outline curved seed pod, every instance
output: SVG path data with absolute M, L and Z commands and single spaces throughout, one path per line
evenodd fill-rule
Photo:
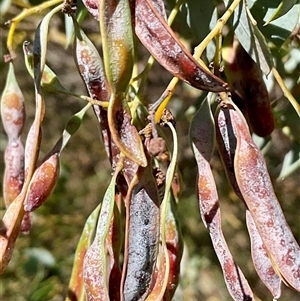
M 251 129 L 258 135 L 263 137 L 269 135 L 274 129 L 274 119 L 267 89 L 264 81 L 262 77 L 262 73 L 259 67 L 252 59 L 250 55 L 246 52 L 237 39 L 233 39 L 227 46 L 222 53 L 223 55 L 226 76 L 233 91 L 237 94 L 234 98 L 241 99 L 245 102 L 239 101 L 239 103 L 242 107 L 242 111 L 247 111 L 246 116 L 249 122 Z
M 8 207 L 16 198 L 20 193 L 22 189 L 24 181 L 24 148 L 20 138 L 25 122 L 25 114 L 24 97 L 15 77 L 13 65 L 14 64 L 10 63 L 6 84 L 1 99 L 1 117 L 4 128 L 8 136 L 8 144 L 5 151 L 4 162 L 5 160 L 5 167 L 3 179 L 3 196 L 6 207 Z M 20 229 L 23 234 L 27 234 L 31 227 L 31 217 L 29 213 L 25 213 Z
M 196 114 L 191 124 L 190 133 L 190 137 L 198 168 L 198 194 L 201 217 L 210 234 L 211 240 L 223 272 L 228 291 L 234 300 L 246 301 L 247 300 L 254 300 L 253 294 L 249 285 L 242 272 L 234 261 L 226 243 L 221 227 L 221 214 L 219 206 L 217 190 L 211 169 L 209 164 L 214 148 L 214 139 L 215 133 L 213 121 L 208 101 L 206 99 Z
M 68 288 L 68 293 L 65 301 L 85 301 L 85 295 L 83 279 L 83 272 L 84 258 L 86 253 L 92 242 L 93 236 L 94 238 L 98 218 L 101 207 L 101 204 L 99 204 L 90 215 L 86 221 L 85 225 L 78 243 L 74 258 L 74 262 L 71 277 Z
M 115 203 L 113 215 L 111 222 L 110 228 L 106 240 L 106 245 L 108 250 L 110 262 L 109 281 L 109 292 L 110 300 L 120 300 L 120 291 L 121 277 L 122 275 L 120 265 L 120 257 L 122 246 L 122 242 L 123 242 L 122 238 L 121 219 L 119 210 L 116 203 Z M 120 196 L 116 195 L 116 198 Z
M 7 208 L 11 204 L 21 191 L 24 181 L 24 148 L 19 138 L 16 139 L 11 140 L 7 146 L 5 151 L 5 155 L 4 159 L 5 163 L 5 168 L 3 182 L 3 197 Z
M 269 257 L 265 247 L 258 232 L 250 212 L 247 209 L 246 214 L 246 218 L 247 226 L 251 241 L 251 250 L 253 262 L 255 268 L 260 278 L 272 294 L 274 299 L 278 299 L 281 294 L 281 280 L 272 267 L 272 263 Z
M 124 301 L 140 300 L 139 301 L 145 300 L 153 283 L 157 255 L 159 242 L 159 197 L 155 180 L 149 167 L 145 168 L 140 168 L 137 177 L 137 183 L 129 193 L 129 198 L 127 206 L 126 236 L 124 266 L 122 282 L 123 283 L 122 294 Z
M 131 0 L 131 5 L 133 9 L 132 15 L 134 19 L 135 31 L 139 39 L 148 50 L 162 66 L 172 74 L 182 80 L 194 87 L 203 90 L 217 92 L 227 91 L 227 84 L 220 79 L 203 68 L 198 63 L 178 39 L 161 14 L 155 7 L 151 0 Z
M 147 295 L 146 301 L 151 301 L 162 300 L 162 296 L 167 293 L 169 293 L 164 290 L 166 290 L 165 281 L 165 276 L 167 272 L 167 268 L 166 257 L 167 255 L 164 248 L 163 248 L 160 244 L 157 258 L 157 262 L 155 272 L 153 279 L 154 284 L 150 291 L 148 297 Z
M 95 237 L 93 242 L 89 248 L 84 259 L 84 269 L 83 271 L 84 283 L 86 294 L 86 298 L 88 301 L 101 300 L 105 301 L 110 300 L 107 279 L 107 272 L 106 251 L 105 242 L 109 231 L 111 218 L 112 219 L 115 202 L 115 183 L 119 170 L 116 170 L 106 191 L 104 196 L 100 214 L 99 217 Z
M 242 195 L 250 211 L 255 224 L 271 260 L 275 270 L 286 284 L 296 290 L 300 291 L 300 248 L 291 231 L 287 223 L 279 203 L 273 189 L 272 184 L 263 155 L 253 141 L 247 126 L 238 111 L 229 106 L 229 111 L 234 131 L 237 141 L 236 152 L 234 160 L 234 166 L 237 182 Z
M 169 265 L 170 267 L 169 272 L 169 276 L 167 286 L 167 292 L 166 292 L 171 300 L 178 285 L 179 280 L 180 268 L 180 264 L 183 252 L 183 242 L 178 220 L 176 216 L 176 211 L 174 198 L 171 195 L 168 203 L 166 219 L 166 243 L 169 259 Z
M 24 210 L 28 212 L 33 211 L 42 205 L 46 200 L 48 198 L 56 183 L 59 175 L 59 154 L 55 153 L 47 159 L 36 169 L 30 182 L 24 203 Z
M 113 94 L 110 100 L 108 110 L 108 123 L 112 138 L 116 145 L 123 154 L 131 160 L 139 165 L 144 167 L 147 166 L 147 160 L 144 151 L 143 145 L 141 139 L 135 126 L 131 124 L 131 119 L 132 121 L 130 110 L 126 101 L 123 94 L 119 94 L 115 95 Z
M 108 101 L 110 97 L 110 93 L 106 77 L 103 66 L 102 60 L 97 50 L 93 44 L 88 38 L 82 29 L 77 24 L 76 20 L 73 20 L 74 24 L 76 37 L 74 40 L 74 59 L 80 75 L 84 82 L 91 98 L 96 99 L 103 101 Z
M 131 19 L 131 15 L 128 0 L 100 0 L 99 17 L 102 42 L 104 65 L 106 74 L 111 90 L 115 93 L 126 92 L 131 76 L 134 62 L 133 55 L 134 57 L 134 46 Z
M 232 122 L 229 114 L 227 110 L 222 109 L 222 103 L 217 108 L 215 115 L 216 140 L 218 147 L 219 153 L 228 179 L 234 191 L 239 198 L 243 201 L 243 197 L 240 192 L 236 179 L 234 169 L 234 158 L 236 147 L 236 138 L 234 134 L 233 129 Z
M 15 139 L 19 137 L 22 131 L 25 121 L 25 114 L 24 97 L 15 77 L 13 65 L 14 64 L 10 63 L 5 87 L 1 97 L 1 117 L 4 128 L 7 134 L 9 139 Z

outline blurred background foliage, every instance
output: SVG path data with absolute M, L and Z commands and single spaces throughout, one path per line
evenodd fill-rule
M 64 300 L 71 271 L 75 249 L 84 224 L 87 217 L 100 201 L 111 178 L 111 169 L 101 140 L 99 127 L 91 109 L 84 119 L 82 126 L 69 143 L 61 156 L 61 171 L 59 181 L 51 196 L 43 206 L 33 213 L 33 228 L 28 235 L 22 235 L 18 238 L 12 260 L 0 281 L 0 295 L 3 301 L 29 301 Z M 204 97 L 203 93 L 182 83 L 177 88 L 176 92 L 169 106 L 175 118 L 180 148 L 178 165 L 183 181 L 183 187 L 178 208 L 181 228 L 185 244 L 185 249 L 182 264 L 182 276 L 174 300 L 204 300 L 209 301 L 230 300 L 216 256 L 212 247 L 208 233 L 201 221 L 195 192 L 197 167 L 188 140 L 189 122 Z M 300 243 L 300 192 L 299 188 L 300 176 L 299 168 L 281 180 L 282 171 L 288 171 L 292 163 L 299 161 L 300 145 L 300 128 L 299 117 L 270 76 L 268 83 L 276 121 L 276 128 L 267 144 L 261 139 L 257 140 L 262 146 L 276 193 L 296 240 Z M 259 300 L 271 300 L 271 296 L 256 274 L 251 260 L 249 239 L 245 225 L 245 213 L 244 206 L 233 193 L 229 185 L 218 154 L 216 150 L 212 162 L 212 166 L 219 194 L 225 237 L 236 261 L 243 271 Z M 56 14 L 51 21 L 47 59 L 48 65 L 54 70 L 65 87 L 79 94 L 87 94 L 73 60 L 72 47 L 66 47 L 65 18 L 64 14 Z M 52 93 L 45 93 L 46 113 L 43 125 L 43 139 L 41 149 L 41 158 L 49 151 L 60 136 L 69 118 L 86 104 L 74 98 Z M 22 52 L 22 44 L 24 40 L 33 41 L 35 29 L 45 12 L 28 17 L 22 21 L 15 32 L 14 41 L 17 56 L 14 63 L 17 78 L 26 100 L 27 123 L 23 133 L 26 134 L 34 116 L 34 90 L 32 80 L 26 70 Z M 286 81 L 299 104 L 300 102 L 300 71 L 299 32 L 295 31 L 292 37 L 287 37 L 279 46 L 272 43 L 271 49 L 279 72 Z M 190 5 L 184 5 L 174 23 L 173 28 L 183 37 L 186 44 L 192 48 L 202 40 L 210 29 L 210 20 L 204 20 L 200 27 L 196 12 L 199 8 L 207 16 L 214 3 L 208 0 L 203 6 L 202 1 L 190 0 Z M 16 0 L 11 3 L 6 0 L 1 0 L 1 13 L 0 90 L 3 91 L 8 67 L 2 57 L 7 53 L 6 42 L 9 26 L 4 23 L 22 11 L 22 6 L 39 4 L 41 0 L 22 1 Z M 172 77 L 156 63 L 149 75 L 144 96 L 147 102 L 152 103 L 160 96 Z M 98 22 L 88 16 L 81 26 L 99 49 Z M 149 56 L 142 46 L 138 43 L 138 66 L 142 70 Z M 283 286 L 282 300 L 298 301 L 300 295 Z M 3 172 L 3 153 L 6 143 L 6 138 L 1 125 L 0 138 L 0 167 Z M 168 0 L 167 4 L 169 8 L 173 7 L 175 0 Z M 1 198 L 1 212 L 4 213 L 4 204 Z

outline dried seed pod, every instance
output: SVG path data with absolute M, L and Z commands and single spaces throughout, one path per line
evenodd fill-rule
M 48 198 L 56 183 L 59 175 L 59 154 L 55 153 L 48 158 L 36 169 L 30 182 L 29 186 L 24 203 L 24 210 L 28 212 L 33 211 L 42 205 L 46 200 Z
M 228 105 L 228 109 L 236 138 L 236 151 L 234 159 L 234 168 L 237 182 L 242 195 L 248 207 L 258 231 L 265 246 L 269 257 L 275 270 L 286 284 L 296 290 L 300 291 L 300 248 L 292 233 L 290 228 L 287 223 L 279 203 L 273 189 L 272 183 L 269 175 L 263 155 L 253 141 L 244 118 L 232 106 Z
M 110 265 L 109 278 L 109 295 L 111 300 L 120 300 L 120 287 L 122 274 L 120 264 L 120 257 L 122 246 L 123 239 L 121 225 L 121 219 L 119 210 L 115 202 L 113 217 L 111 221 L 110 228 L 106 240 L 106 245 L 108 250 L 109 256 Z M 116 195 L 116 198 L 120 197 L 120 195 Z
M 1 115 L 2 121 L 5 131 L 8 135 L 8 139 L 15 139 L 19 137 L 22 131 L 25 121 L 25 113 L 24 98 L 16 79 L 14 72 L 13 64 L 10 62 L 9 71 L 7 77 L 6 83 L 1 99 Z
M 225 67 L 225 73 L 232 90 L 237 95 L 233 96 L 238 100 L 238 104 L 242 111 L 247 113 L 245 115 L 249 122 L 251 129 L 258 135 L 264 137 L 269 135 L 274 129 L 275 124 L 269 97 L 265 83 L 262 77 L 262 73 L 258 65 L 253 60 L 250 55 L 246 52 L 237 39 L 233 39 L 233 41 L 227 42 L 230 44 L 222 51 Z
M 140 167 L 137 178 L 138 182 L 132 189 L 127 207 L 126 236 L 125 252 L 123 278 L 122 280 L 123 286 L 122 293 L 124 301 L 139 300 L 141 301 L 146 299 L 154 279 L 154 274 L 159 242 L 159 198 L 157 190 L 156 183 L 151 170 L 145 169 Z
M 167 292 L 166 292 L 170 299 L 172 298 L 178 285 L 179 280 L 180 268 L 180 264 L 183 252 L 183 242 L 176 212 L 175 203 L 173 197 L 171 197 L 168 206 L 167 214 L 166 219 L 166 243 L 169 259 L 169 267 L 170 265 L 167 287 Z
M 83 279 L 83 273 L 82 273 L 84 262 L 84 258 L 86 253 L 92 242 L 94 236 L 100 209 L 101 209 L 101 204 L 99 204 L 90 215 L 86 221 L 85 225 L 78 243 L 74 258 L 74 262 L 73 266 L 72 273 L 68 288 L 68 293 L 67 297 L 65 301 L 75 301 L 73 300 L 80 301 L 85 300 L 85 293 Z
M 228 179 L 234 191 L 239 198 L 243 201 L 243 197 L 240 192 L 236 179 L 234 169 L 234 158 L 236 147 L 236 138 L 234 134 L 231 119 L 227 111 L 222 109 L 222 104 L 218 106 L 218 107 L 215 113 L 215 118 L 216 140 L 220 156 Z
M 20 230 L 22 233 L 23 234 L 29 234 L 32 224 L 32 213 L 30 212 L 25 212 L 24 215 L 20 228 Z
M 212 115 L 209 106 L 207 99 L 196 114 L 192 122 L 190 130 L 190 137 L 198 168 L 198 194 L 201 217 L 210 234 L 211 240 L 223 272 L 228 291 L 234 300 L 244 301 L 249 300 L 254 300 L 253 294 L 249 285 L 242 272 L 233 259 L 222 232 L 221 223 L 221 214 L 219 206 L 217 190 L 210 166 L 210 161 L 214 147 L 214 139 L 215 133 Z
M 94 99 L 102 101 L 108 101 L 110 97 L 110 93 L 103 65 L 102 60 L 96 48 L 84 32 L 78 25 L 74 19 L 74 22 L 76 37 L 74 41 L 74 57 L 79 73 L 83 80 L 88 91 L 90 96 Z
M 116 178 L 119 172 L 119 169 L 117 169 L 113 176 L 104 196 L 98 221 L 95 237 L 85 256 L 84 261 L 83 275 L 86 294 L 86 298 L 88 301 L 92 301 L 96 300 L 103 301 L 109 300 L 109 291 L 107 277 L 108 277 L 107 268 L 107 251 L 105 246 L 111 223 L 115 202 L 115 188 Z M 118 168 L 122 167 L 118 165 Z
M 3 194 L 6 206 L 7 208 L 10 204 L 17 196 L 21 191 L 23 185 L 24 179 L 24 148 L 19 138 L 9 142 L 5 151 L 5 156 L 4 160 L 6 165 L 5 167 L 3 183 Z
M 254 266 L 260 278 L 272 294 L 273 298 L 277 300 L 281 294 L 281 279 L 276 273 L 272 266 L 272 263 L 269 257 L 265 247 L 255 225 L 253 219 L 249 210 L 246 210 L 246 218 L 247 226 L 251 241 L 251 252 Z
M 132 119 L 129 107 L 127 103 L 122 94 L 118 94 L 111 97 L 108 109 L 108 123 L 112 138 L 116 145 L 123 154 L 132 161 L 139 165 L 145 167 L 148 163 L 144 151 L 143 145 L 141 139 L 135 126 L 131 122 Z
M 227 91 L 227 84 L 220 79 L 203 68 L 192 56 L 175 35 L 171 28 L 167 25 L 165 18 L 165 13 L 162 15 L 162 5 L 155 5 L 157 1 L 145 0 L 131 0 L 132 12 L 134 20 L 135 32 L 142 43 L 161 65 L 172 74 L 182 80 L 194 87 L 203 90 L 217 92 Z

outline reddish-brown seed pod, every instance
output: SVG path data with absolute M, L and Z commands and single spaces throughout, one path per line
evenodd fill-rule
M 232 106 L 228 105 L 228 109 L 231 119 L 236 140 L 236 150 L 234 160 L 234 167 L 237 183 L 243 197 L 250 212 L 256 227 L 266 248 L 269 257 L 275 270 L 286 284 L 296 290 L 300 291 L 300 248 L 292 233 L 290 228 L 287 223 L 279 203 L 273 189 L 272 183 L 269 175 L 263 155 L 253 141 L 250 133 L 244 119 Z
M 22 131 L 25 121 L 25 115 L 24 98 L 19 86 L 15 77 L 12 63 L 10 63 L 9 74 L 8 72 L 6 85 L 1 98 L 1 115 L 2 121 L 5 131 L 7 134 L 9 139 L 15 139 L 19 137 Z
M 162 5 L 156 5 L 150 0 L 137 0 L 131 1 L 133 20 L 136 34 L 142 43 L 161 65 L 172 74 L 182 80 L 194 87 L 203 90 L 217 92 L 227 91 L 227 84 L 217 77 L 203 68 L 193 57 L 179 40 L 165 20 L 165 14 L 162 14 Z
M 239 301 L 254 300 L 253 294 L 249 285 L 242 272 L 235 262 L 227 245 L 222 231 L 221 218 L 221 213 L 219 205 L 217 190 L 212 171 L 210 167 L 210 161 L 214 148 L 214 138 L 215 134 L 212 116 L 207 99 L 196 114 L 191 124 L 190 133 L 190 137 L 198 168 L 198 194 L 200 213 L 204 224 L 208 230 L 212 241 L 213 246 L 221 266 L 228 291 L 234 300 Z
M 262 281 L 266 286 L 272 294 L 274 299 L 276 300 L 280 297 L 281 293 L 281 279 L 276 273 L 273 267 L 272 268 L 272 263 L 269 257 L 266 249 L 258 232 L 250 212 L 248 209 L 246 212 L 246 219 L 248 231 L 250 236 L 251 244 L 251 251 L 253 263 L 258 275 Z
M 234 156 L 236 148 L 236 138 L 234 134 L 231 119 L 229 114 L 227 110 L 222 110 L 222 104 L 218 106 L 218 107 L 215 113 L 215 118 L 216 140 L 220 156 L 228 179 L 234 191 L 239 198 L 243 201 L 243 197 L 241 194 L 238 186 L 236 181 L 234 169 Z
M 177 218 L 176 213 L 175 203 L 173 199 L 171 199 L 168 208 L 166 219 L 166 243 L 169 259 L 169 267 L 170 265 L 167 287 L 167 295 L 172 298 L 178 285 L 179 280 L 180 268 L 180 264 L 182 256 L 183 250 L 183 242 Z
M 33 211 L 42 205 L 46 200 L 49 196 L 57 181 L 59 173 L 59 154 L 55 153 L 47 159 L 36 169 L 30 182 L 27 194 L 24 203 L 24 210 L 28 212 Z
M 250 55 L 246 52 L 237 39 L 233 39 L 233 41 L 227 41 L 229 45 L 226 46 L 222 52 L 224 63 L 226 76 L 232 91 L 234 100 L 237 100 L 237 104 L 245 115 L 253 132 L 262 137 L 267 136 L 274 130 L 275 124 L 268 92 L 259 67 L 253 60 Z
M 24 148 L 19 138 L 11 140 L 7 146 L 5 153 L 5 167 L 3 183 L 3 194 L 6 206 L 8 207 L 10 203 L 14 200 L 21 191 L 23 185 L 24 179 Z

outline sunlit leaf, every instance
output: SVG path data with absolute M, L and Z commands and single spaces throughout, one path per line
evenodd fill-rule
M 269 74 L 272 66 L 273 66 L 272 56 L 263 35 L 257 27 L 257 25 L 253 24 L 250 16 L 246 9 L 246 1 L 241 1 L 238 7 L 234 13 L 233 24 L 232 24 L 239 41 L 243 47 L 257 64 L 259 65 L 261 69 L 265 74 Z
M 271 22 L 277 19 L 286 14 L 293 8 L 297 1 L 298 0 L 282 0 L 278 6 L 274 11 L 270 18 L 266 21 L 265 25 L 267 25 Z M 268 9 L 271 10 L 273 9 Z

